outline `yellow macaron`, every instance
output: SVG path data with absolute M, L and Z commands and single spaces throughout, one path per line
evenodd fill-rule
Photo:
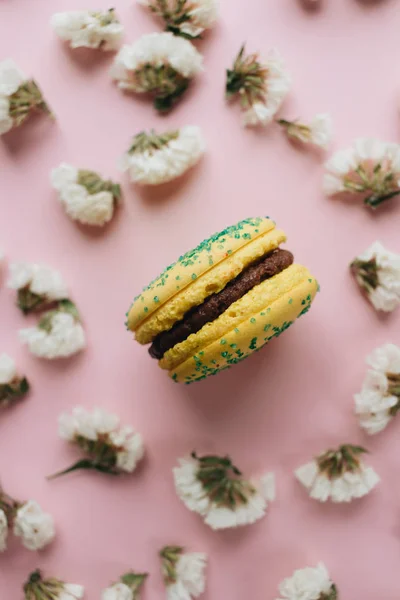
M 267 218 L 248 218 L 212 236 L 178 259 L 136 297 L 127 315 L 127 328 L 135 333 L 136 340 L 142 344 L 152 343 L 151 354 L 175 381 L 189 383 L 217 373 L 248 356 L 290 326 L 297 317 L 308 311 L 319 285 L 304 266 L 293 264 L 293 254 L 278 247 L 287 239 L 283 231 L 276 229 L 274 222 Z

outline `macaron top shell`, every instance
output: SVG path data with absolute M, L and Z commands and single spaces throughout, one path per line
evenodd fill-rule
M 233 253 L 253 240 L 269 231 L 274 229 L 275 223 L 268 218 L 256 217 L 246 219 L 215 234 L 202 242 L 194 249 L 181 256 L 177 261 L 168 267 L 136 297 L 127 315 L 127 327 L 131 330 L 136 330 L 140 324 L 172 297 L 180 291 L 184 289 L 199 277 Z

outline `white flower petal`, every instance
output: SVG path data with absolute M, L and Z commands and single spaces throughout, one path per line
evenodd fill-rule
M 10 59 L 7 59 L 0 62 L 0 96 L 10 96 L 15 93 L 24 81 L 26 81 L 26 77 L 24 73 L 18 68 L 14 61 Z
M 16 377 L 17 373 L 15 361 L 8 355 L 5 353 L 0 354 L 0 385 L 9 383 Z
M 17 510 L 13 529 L 14 533 L 17 537 L 21 537 L 23 545 L 30 550 L 37 550 L 41 549 L 50 543 L 54 539 L 55 533 L 53 518 L 48 514 L 43 512 L 40 506 L 37 502 L 30 500 Z
M 53 169 L 51 172 L 51 184 L 56 190 L 61 191 L 67 186 L 72 183 L 76 183 L 78 176 L 78 169 L 71 165 L 66 163 L 61 163 L 58 167 Z
M 312 461 L 305 464 L 300 467 L 295 471 L 295 475 L 299 482 L 303 484 L 307 489 L 311 489 L 319 472 L 319 469 L 316 461 Z
M 114 584 L 106 589 L 102 593 L 102 600 L 134 600 L 133 592 L 128 586 L 121 582 Z
M 4 552 L 5 551 L 7 547 L 8 529 L 8 523 L 7 518 L 5 513 L 1 508 L 0 510 L 0 552 Z

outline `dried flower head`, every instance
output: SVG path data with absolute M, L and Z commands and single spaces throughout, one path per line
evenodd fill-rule
M 17 290 L 17 300 L 19 308 L 26 314 L 32 311 L 40 310 L 57 301 L 68 298 L 68 290 L 59 272 L 47 266 L 31 263 L 12 263 L 10 266 L 10 278 L 8 282 L 8 287 Z
M 29 390 L 29 384 L 27 378 L 18 374 L 15 362 L 10 356 L 5 353 L 0 355 L 0 408 L 21 398 L 27 394 Z
M 142 184 L 156 185 L 170 181 L 182 175 L 199 161 L 205 150 L 205 144 L 200 129 L 194 126 L 187 126 L 177 130 L 157 134 L 153 129 L 149 132 L 142 132 L 134 137 L 131 146 L 121 159 L 120 164 L 121 170 L 128 171 L 132 181 Z
M 7 494 L 0 488 L 0 551 L 6 550 L 6 544 L 9 531 L 13 532 L 15 536 L 20 538 L 24 547 L 33 551 L 42 549 L 53 541 L 55 534 L 54 521 L 51 515 L 44 512 L 36 501 L 32 500 L 25 502 L 20 501 L 13 498 Z
M 114 583 L 102 592 L 102 600 L 139 600 L 141 589 L 148 575 L 147 573 L 138 574 L 132 571 L 121 576 L 118 582 Z
M 359 419 L 360 426 L 369 434 L 376 434 L 384 429 L 400 410 L 400 348 L 393 344 L 386 344 L 383 346 L 375 349 L 367 359 L 367 363 L 371 368 L 367 373 L 361 392 L 355 395 L 355 412 Z
M 209 456 L 199 457 L 194 452 L 190 458 L 179 459 L 180 466 L 173 469 L 176 492 L 188 509 L 198 513 L 203 517 L 205 523 L 213 529 L 221 529 L 251 524 L 262 518 L 265 514 L 269 502 L 273 500 L 275 496 L 274 476 L 271 472 L 265 475 L 256 483 L 244 479 L 241 473 L 228 457 Z
M 400 303 L 400 255 L 387 250 L 379 241 L 376 241 L 363 253 L 354 259 L 350 266 L 351 271 L 360 287 L 365 293 L 367 297 L 376 310 L 380 311 L 389 312 L 393 311 Z
M 148 93 L 152 95 L 155 108 L 160 111 L 170 110 L 175 102 L 183 95 L 193 77 L 202 70 L 202 56 L 189 41 L 175 36 L 171 32 L 146 34 L 133 44 L 123 46 L 116 57 L 111 72 L 112 77 L 117 81 L 120 88 L 127 91 L 138 93 Z
M 366 495 L 376 486 L 380 479 L 372 467 L 368 467 L 362 462 L 361 457 L 367 450 L 359 446 L 344 444 L 336 450 L 329 450 L 318 456 L 310 462 L 302 466 L 295 471 L 296 478 L 308 489 L 311 498 L 324 502 L 330 499 L 335 503 L 348 502 L 356 498 L 360 498 Z
M 337 586 L 332 581 L 326 568 L 323 563 L 319 563 L 316 567 L 309 567 L 302 569 L 296 570 L 291 577 L 284 580 L 279 586 L 279 590 L 281 597 L 277 600 L 337 600 L 338 596 Z
M 28 80 L 24 74 L 10 58 L 0 62 L 0 135 L 6 133 L 12 129 L 19 126 L 34 112 L 41 112 L 46 114 L 52 116 L 51 111 L 45 101 L 41 91 L 36 83 L 33 79 Z
M 87 225 L 102 226 L 111 220 L 114 212 L 114 208 L 121 198 L 121 186 L 110 180 L 103 179 L 98 173 L 88 170 L 78 169 L 71 165 L 63 163 L 51 171 L 51 182 L 53 186 L 59 193 L 59 197 L 67 214 L 74 220 Z
M 189 39 L 198 38 L 207 29 L 211 28 L 215 23 L 218 17 L 218 5 L 217 0 L 138 0 L 139 3 L 149 8 L 150 11 L 165 21 L 166 30 L 175 34 Z
M 55 309 L 44 313 L 40 318 L 37 326 L 20 330 L 19 334 L 21 341 L 27 345 L 30 352 L 37 357 L 49 359 L 66 358 L 84 349 L 86 345 L 86 339 L 84 330 L 81 324 L 79 313 L 75 305 L 69 300 L 60 300 Z
M 206 580 L 204 572 L 207 564 L 207 555 L 203 553 L 186 553 L 184 548 L 179 546 L 166 546 L 160 551 L 163 579 L 166 587 L 168 600 L 178 600 L 196 598 L 205 592 Z
M 51 25 L 58 36 L 63 40 L 69 42 L 70 48 L 77 48 L 82 47 L 112 51 L 118 48 L 123 32 L 123 28 L 113 8 L 105 11 L 97 11 L 85 10 L 62 12 L 54 14 L 51 19 Z
M 89 411 L 79 406 L 74 408 L 71 415 L 64 413 L 59 416 L 59 433 L 60 437 L 76 445 L 83 451 L 87 458 L 80 460 L 68 468 L 52 476 L 52 478 L 81 469 L 89 469 L 108 474 L 117 475 L 124 473 L 132 473 L 145 453 L 141 435 L 129 427 L 121 427 L 118 417 L 99 408 Z
M 332 120 L 329 114 L 321 114 L 323 113 L 315 115 L 315 116 L 308 125 L 298 120 L 291 121 L 284 119 L 280 119 L 277 121 L 282 127 L 288 137 L 304 144 L 311 144 L 326 149 L 330 144 L 332 136 Z
M 245 46 L 242 46 L 231 70 L 227 70 L 226 93 L 228 98 L 239 96 L 241 107 L 244 112 L 243 121 L 246 126 L 253 125 L 266 125 L 271 122 L 279 109 L 290 88 L 291 79 L 284 66 L 282 59 L 276 51 L 271 51 L 265 60 L 260 61 L 257 54 L 245 55 Z
M 324 177 L 323 187 L 325 193 L 330 197 L 344 192 L 359 195 L 363 198 L 366 205 L 375 208 L 384 202 L 400 194 L 400 148 L 398 144 L 384 142 L 370 138 L 356 139 L 353 146 L 338 152 L 331 157 L 325 165 L 327 172 Z
M 39 569 L 31 573 L 23 588 L 25 596 L 25 600 L 75 600 L 82 599 L 84 595 L 84 588 L 80 585 L 66 583 L 56 578 L 44 578 Z

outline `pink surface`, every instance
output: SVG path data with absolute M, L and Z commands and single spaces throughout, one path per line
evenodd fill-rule
M 294 78 L 293 89 L 282 113 L 288 117 L 311 117 L 316 112 L 331 112 L 335 125 L 335 148 L 347 145 L 357 136 L 371 135 L 398 141 L 397 95 L 400 12 L 398 1 L 326 0 L 318 11 L 307 11 L 294 0 L 221 0 L 221 19 L 217 28 L 199 45 L 205 56 L 205 72 L 169 117 L 157 117 L 149 102 L 123 95 L 112 85 L 108 72 L 113 56 L 68 51 L 53 35 L 47 22 L 54 11 L 82 7 L 71 0 L 2 0 L 0 8 L 0 58 L 13 57 L 26 72 L 35 76 L 57 116 L 57 124 L 38 118 L 0 142 L 1 218 L 0 243 L 10 260 L 28 260 L 48 263 L 61 271 L 84 318 L 89 344 L 87 351 L 69 361 L 50 363 L 33 359 L 19 344 L 16 331 L 27 323 L 14 305 L 14 294 L 3 285 L 0 290 L 1 350 L 13 354 L 34 388 L 28 400 L 0 415 L 0 472 L 2 484 L 13 496 L 36 499 L 55 516 L 58 534 L 55 544 L 36 556 L 15 544 L 0 559 L 0 599 L 19 600 L 27 572 L 36 568 L 86 586 L 88 600 L 99 598 L 101 589 L 129 568 L 151 571 L 142 599 L 155 600 L 164 596 L 157 555 L 160 546 L 173 543 L 210 553 L 208 588 L 203 600 L 263 600 L 276 597 L 279 582 L 298 568 L 324 561 L 340 590 L 340 600 L 398 600 L 400 478 L 399 422 L 375 438 L 366 439 L 353 416 L 353 394 L 360 388 L 365 371 L 364 358 L 371 349 L 387 341 L 399 342 L 400 312 L 381 319 L 361 297 L 346 268 L 350 260 L 376 239 L 399 253 L 399 205 L 397 200 L 376 213 L 325 198 L 321 192 L 322 156 L 292 148 L 276 126 L 259 132 L 241 129 L 238 106 L 226 107 L 223 96 L 224 72 L 245 39 L 249 50 L 279 48 Z M 319 278 L 322 290 L 309 314 L 257 355 L 218 376 L 189 387 L 174 385 L 124 329 L 124 315 L 133 297 L 163 267 L 209 234 L 246 216 L 270 214 L 289 235 L 288 248 Z M 131 136 L 143 128 L 186 125 L 201 125 L 208 143 L 208 154 L 198 167 L 181 181 L 156 190 L 139 190 L 123 179 L 124 205 L 105 231 L 90 233 L 78 227 L 64 215 L 49 184 L 49 171 L 63 160 L 119 178 L 115 161 L 128 146 Z M 200 452 L 229 453 L 246 473 L 274 470 L 277 476 L 277 500 L 261 523 L 234 531 L 214 533 L 176 499 L 171 474 L 176 459 L 195 448 Z M 134 476 L 115 480 L 85 472 L 47 483 L 44 476 L 74 461 L 77 453 L 57 437 L 57 415 L 77 404 L 109 408 L 144 434 L 148 457 Z M 320 451 L 345 441 L 364 444 L 371 450 L 370 462 L 382 477 L 382 483 L 370 496 L 349 506 L 325 506 L 311 501 L 292 475 L 292 470 Z M 126 42 L 159 26 L 130 0 L 114 3 L 126 27 Z M 108 0 L 85 0 L 84 6 L 109 8 Z

